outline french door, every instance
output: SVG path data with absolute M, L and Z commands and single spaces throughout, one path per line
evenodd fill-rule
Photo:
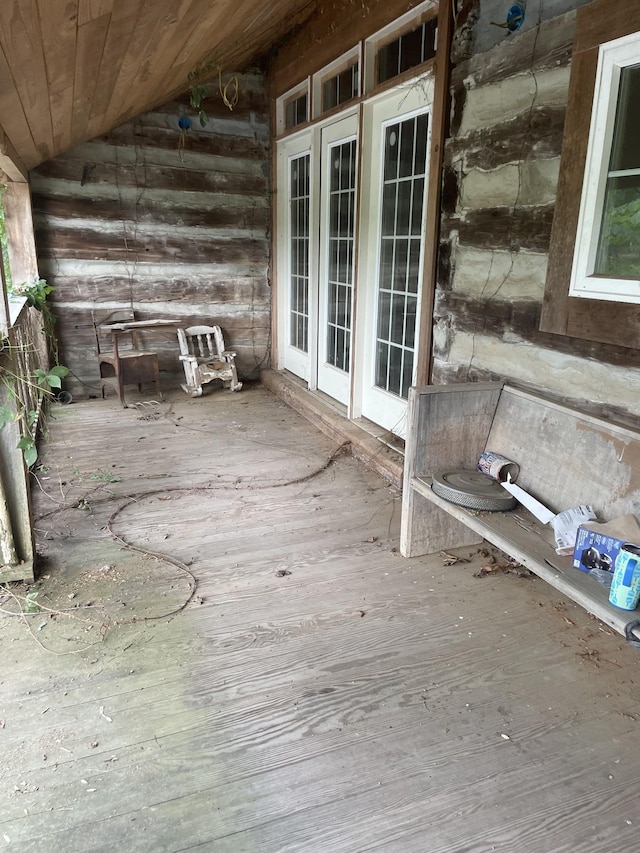
M 361 104 L 363 137 L 358 143 L 358 116 L 355 112 L 281 141 L 278 146 L 278 221 L 277 300 L 279 364 L 344 405 L 350 417 L 363 416 L 403 437 L 409 386 L 415 381 L 417 336 L 423 261 L 424 223 L 429 157 L 431 81 L 427 79 Z
M 365 128 L 372 141 L 369 160 L 363 171 L 363 181 L 367 181 L 367 194 L 363 193 L 363 203 L 373 215 L 361 219 L 361 275 L 363 340 L 361 409 L 362 415 L 400 436 L 404 436 L 408 390 L 415 380 L 418 321 L 422 279 L 427 178 L 430 131 L 430 93 L 428 88 L 417 86 L 403 94 L 396 93 L 365 108 Z
M 352 356 L 351 342 L 355 255 L 355 219 L 357 164 L 357 116 L 352 115 L 280 144 L 278 152 L 279 183 L 278 228 L 281 236 L 278 265 L 279 337 L 284 345 L 279 365 L 307 380 L 310 388 L 318 388 L 341 403 L 348 405 Z
M 314 177 L 311 134 L 305 134 L 280 144 L 278 151 L 278 184 L 277 227 L 281 239 L 278 257 L 278 336 L 281 343 L 279 365 L 308 381 L 312 379 L 315 361 L 313 348 L 316 337 L 313 323 L 317 322 L 313 301 L 317 290 L 314 260 L 317 256 L 316 228 L 317 216 L 312 202 L 314 195 Z
M 357 164 L 357 117 L 353 116 L 334 123 L 321 130 L 320 223 L 318 349 L 318 388 L 345 405 L 349 404 L 352 351 L 352 331 L 355 255 L 355 227 Z

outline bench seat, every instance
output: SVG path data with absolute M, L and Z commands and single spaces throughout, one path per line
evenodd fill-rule
M 632 624 L 640 619 L 640 610 L 631 613 L 614 607 L 608 602 L 608 591 L 593 577 L 572 567 L 572 558 L 556 555 L 552 526 L 542 524 L 522 506 L 507 512 L 481 512 L 460 507 L 436 495 L 431 488 L 431 473 L 475 468 L 482 451 L 489 450 L 502 454 L 520 465 L 518 484 L 555 512 L 582 504 L 592 504 L 600 520 L 607 521 L 624 514 L 640 514 L 640 435 L 626 427 L 614 424 L 499 382 L 411 388 L 405 462 L 401 539 L 401 554 L 410 557 L 488 541 L 623 635 L 640 639 L 640 627 Z

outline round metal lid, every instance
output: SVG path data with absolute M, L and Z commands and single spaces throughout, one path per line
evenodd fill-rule
M 479 471 L 465 470 L 435 473 L 432 478 L 432 489 L 437 495 L 450 502 L 469 509 L 489 511 L 503 511 L 513 509 L 517 504 L 517 500 L 497 482 Z

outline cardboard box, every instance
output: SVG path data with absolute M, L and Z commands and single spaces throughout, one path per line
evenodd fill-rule
M 625 542 L 640 543 L 640 526 L 634 516 L 630 515 L 605 523 L 589 522 L 579 527 L 573 557 L 573 567 L 586 572 L 597 569 L 613 572 L 616 558 L 621 547 Z

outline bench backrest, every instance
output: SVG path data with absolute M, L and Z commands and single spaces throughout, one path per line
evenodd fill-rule
M 581 504 L 591 504 L 601 519 L 607 520 L 629 513 L 640 515 L 640 434 L 581 412 L 510 387 L 504 386 L 486 442 L 486 449 L 493 450 L 518 463 L 521 469 L 517 483 L 556 512 Z
M 405 487 L 413 476 L 429 476 L 435 472 L 475 467 L 483 450 L 496 451 L 520 465 L 518 484 L 555 512 L 582 504 L 591 504 L 602 521 L 630 513 L 640 517 L 640 433 L 497 382 L 411 388 L 405 466 Z

